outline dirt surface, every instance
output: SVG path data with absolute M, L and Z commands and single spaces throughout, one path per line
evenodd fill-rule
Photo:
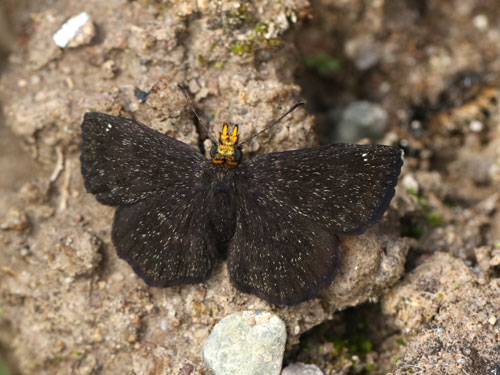
M 14 47 L 0 79 L 0 100 L 7 129 L 24 148 L 2 147 L 0 213 L 0 347 L 14 373 L 25 374 L 164 374 L 204 374 L 200 350 L 213 325 L 232 312 L 251 309 L 273 310 L 287 323 L 289 350 L 296 347 L 301 334 L 333 317 L 336 311 L 382 298 L 382 309 L 368 309 L 368 321 L 380 323 L 378 344 L 358 353 L 336 348 L 335 343 L 316 338 L 310 346 L 324 345 L 311 356 L 297 350 L 289 360 L 314 361 L 328 374 L 371 373 L 484 374 L 500 365 L 498 300 L 500 268 L 500 136 L 499 85 L 500 9 L 495 1 L 352 1 L 216 2 L 208 1 L 164 2 L 111 0 L 107 2 L 49 1 L 6 1 L 5 7 L 14 34 Z M 206 152 L 207 138 L 175 85 L 182 82 L 188 89 L 199 112 L 215 135 L 223 121 L 239 123 L 243 138 L 259 130 L 302 97 L 308 100 L 307 110 L 297 109 L 284 124 L 251 141 L 247 156 L 325 142 L 338 112 L 357 99 L 380 104 L 389 114 L 388 130 L 380 142 L 404 147 L 407 156 L 396 196 L 383 220 L 363 236 L 342 238 L 345 262 L 334 284 L 316 299 L 292 308 L 276 308 L 253 296 L 238 293 L 229 283 L 226 267 L 222 262 L 205 284 L 164 289 L 148 288 L 116 254 L 109 239 L 114 208 L 101 206 L 84 189 L 79 167 L 80 125 L 84 112 L 97 111 L 133 118 Z M 95 26 L 90 42 L 74 48 L 59 49 L 51 38 L 67 19 L 86 10 Z M 439 351 L 433 343 L 439 335 L 435 327 L 445 331 Z

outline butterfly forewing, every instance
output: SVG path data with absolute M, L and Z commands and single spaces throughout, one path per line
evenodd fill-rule
M 394 195 L 398 177 L 403 162 L 401 150 L 392 146 L 373 145 L 333 144 L 314 148 L 264 154 L 249 161 L 243 169 L 249 189 L 259 189 L 265 199 L 277 202 L 282 209 L 292 211 L 337 234 L 358 234 L 363 232 L 370 226 L 379 221 Z
M 81 160 L 82 173 L 87 190 L 95 195 L 97 200 L 104 204 L 115 206 L 134 203 L 174 189 L 192 186 L 198 179 L 207 160 L 197 151 L 188 145 L 154 130 L 136 121 L 112 116 L 101 113 L 86 113 L 82 125 L 82 134 L 83 140 Z

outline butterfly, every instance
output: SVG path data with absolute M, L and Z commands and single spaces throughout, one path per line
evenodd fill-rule
M 218 140 L 207 158 L 196 149 L 136 121 L 91 111 L 83 116 L 81 169 L 86 189 L 102 204 L 117 207 L 112 228 L 112 240 L 119 257 L 127 261 L 138 276 L 151 286 L 162 287 L 205 282 L 219 258 L 226 258 L 231 283 L 240 291 L 253 294 L 275 305 L 293 305 L 315 297 L 318 292 L 331 284 L 342 263 L 338 236 L 360 234 L 381 219 L 395 193 L 395 188 L 402 164 L 402 151 L 395 147 L 380 145 L 335 144 L 282 152 L 272 152 L 244 161 L 237 125 L 224 124 Z M 271 125 L 281 120 L 293 108 Z

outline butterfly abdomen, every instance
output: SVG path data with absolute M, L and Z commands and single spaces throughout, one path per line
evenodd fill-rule
M 233 236 L 235 230 L 236 218 L 236 202 L 234 182 L 232 169 L 224 168 L 220 166 L 214 165 L 212 169 L 213 173 L 211 178 L 208 201 L 209 203 L 208 212 L 209 220 L 214 231 L 218 246 L 218 248 L 225 248 L 227 244 Z

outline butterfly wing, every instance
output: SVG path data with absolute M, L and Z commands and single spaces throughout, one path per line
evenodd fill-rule
M 265 154 L 240 166 L 239 180 L 237 224 L 235 233 L 229 248 L 228 265 L 232 282 L 238 289 L 255 294 L 275 304 L 295 304 L 310 298 L 331 282 L 340 265 L 339 248 L 336 234 L 360 234 L 380 219 L 392 199 L 402 163 L 402 154 L 398 148 L 378 145 L 356 145 L 337 144 L 315 148 Z
M 238 289 L 246 293 L 254 294 L 274 304 L 293 305 L 314 297 L 317 292 L 331 283 L 340 265 L 340 251 L 338 241 L 335 235 L 311 221 L 293 212 L 289 212 L 261 195 L 248 194 L 245 200 L 240 201 L 236 231 L 229 246 L 228 259 L 228 268 L 232 284 Z
M 112 232 L 112 239 L 118 255 L 129 263 L 134 270 L 149 286 L 165 287 L 181 284 L 202 282 L 208 278 L 217 256 L 217 247 L 207 217 L 203 190 L 195 192 L 191 189 L 178 189 L 166 195 L 138 202 L 132 205 L 119 207 L 115 215 Z M 186 196 L 191 197 L 187 201 Z
M 285 209 L 291 210 L 337 234 L 359 234 L 380 220 L 395 193 L 395 188 L 402 164 L 402 150 L 395 147 L 380 145 L 333 144 L 314 148 L 266 154 L 251 160 L 246 165 L 247 184 L 256 187 L 266 199 L 274 201 Z
M 199 152 L 190 146 L 165 135 L 136 121 L 117 117 L 101 113 L 86 113 L 82 125 L 82 135 L 83 141 L 81 159 L 81 169 L 87 191 L 95 195 L 97 200 L 101 203 L 115 206 L 134 203 L 149 197 L 153 197 L 161 193 L 196 182 L 201 174 L 203 162 L 207 161 Z
M 163 287 L 185 283 L 201 282 L 207 278 L 217 255 L 216 245 L 210 231 L 205 203 L 206 189 L 201 180 L 208 161 L 193 148 L 135 121 L 98 113 L 87 113 L 82 124 L 83 142 L 81 160 L 82 172 L 87 190 L 95 195 L 98 201 L 108 205 L 119 206 L 115 214 L 112 232 L 112 239 L 119 256 L 127 261 L 138 275 L 150 285 Z

